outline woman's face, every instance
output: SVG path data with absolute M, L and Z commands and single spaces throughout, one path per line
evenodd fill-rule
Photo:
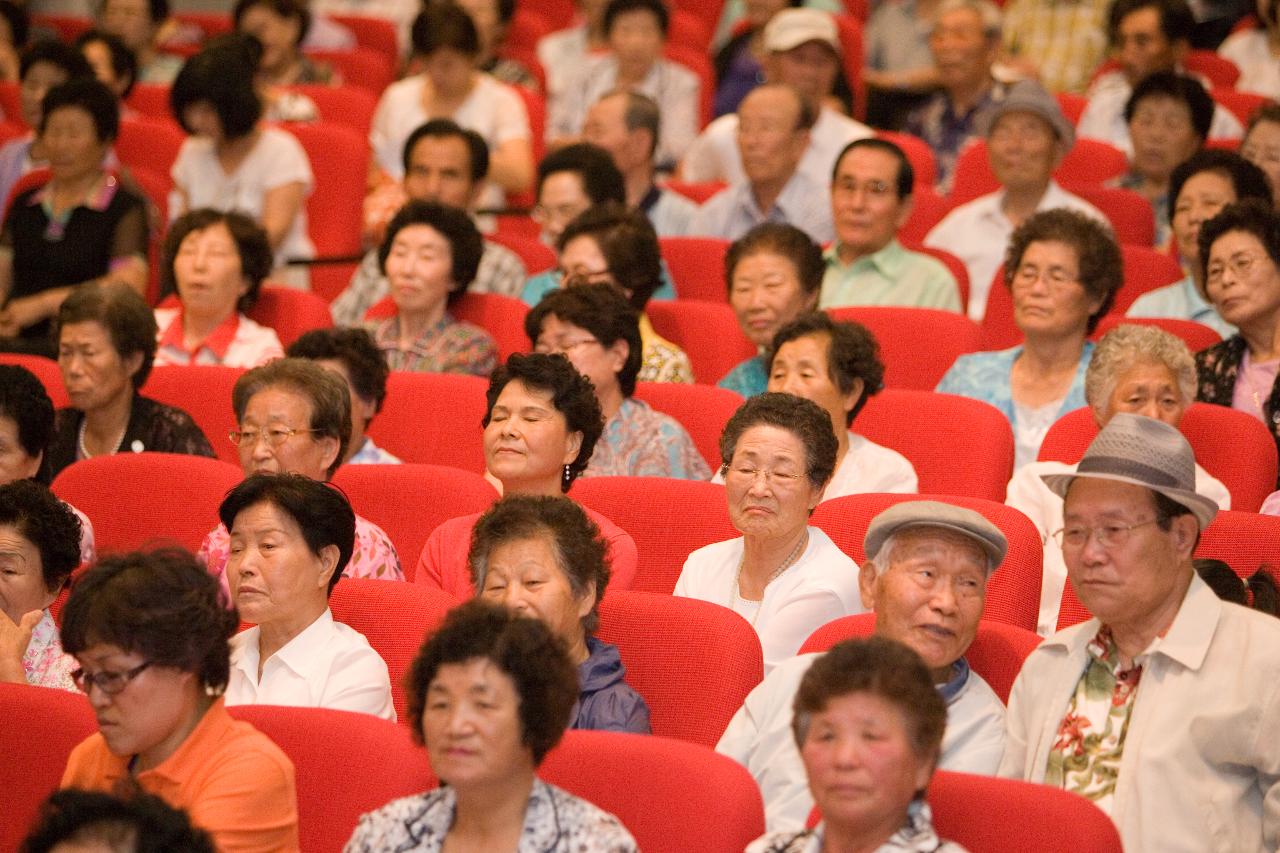
M 1027 246 L 1011 283 L 1015 323 L 1028 338 L 1038 335 L 1047 337 L 1077 334 L 1083 337 L 1089 318 L 1100 306 L 1100 301 L 1089 296 L 1079 278 L 1079 263 L 1075 248 L 1059 241 L 1034 241 Z
M 436 50 L 423 60 L 423 69 L 436 94 L 448 96 L 459 96 L 466 92 L 470 85 L 474 70 L 473 58 L 452 48 L 443 47 Z
M 340 452 L 338 439 L 310 431 L 313 413 L 312 400 L 290 387 L 276 385 L 262 389 L 249 398 L 238 429 L 244 434 L 238 449 L 242 469 L 246 476 L 258 473 L 295 473 L 320 481 L 328 479 L 328 470 Z
M 183 123 L 192 135 L 203 137 L 211 140 L 216 143 L 222 143 L 225 139 L 225 132 L 220 118 L 212 103 L 208 101 L 198 101 L 185 107 L 182 115 Z
M 1233 183 L 1224 173 L 1216 171 L 1206 171 L 1195 174 L 1186 180 L 1174 204 L 1171 225 L 1178 250 L 1183 261 L 1194 268 L 1198 266 L 1198 237 L 1201 224 L 1214 216 L 1226 206 L 1237 201 Z
M 816 303 L 817 293 L 805 293 L 794 262 L 788 257 L 768 251 L 761 251 L 740 259 L 734 269 L 730 286 L 729 300 L 742 330 L 749 340 L 759 348 L 768 347 L 779 329 L 799 316 L 813 309 Z
M 625 365 L 629 354 L 628 344 L 622 339 L 606 347 L 588 331 L 576 325 L 562 320 L 553 314 L 548 314 L 543 322 L 533 351 L 540 353 L 562 353 L 579 372 L 591 380 L 598 397 L 618 390 L 618 375 Z
M 788 393 L 813 401 L 829 413 L 836 436 L 847 430 L 846 417 L 861 397 L 864 385 L 862 379 L 855 379 L 851 391 L 843 393 L 831 376 L 827 352 L 831 343 L 829 334 L 819 333 L 800 337 L 787 342 L 780 347 L 773 360 L 767 390 Z
M 1103 426 L 1114 415 L 1122 412 L 1141 415 L 1157 419 L 1177 428 L 1189 402 L 1183 398 L 1173 371 L 1164 362 L 1138 361 L 1120 373 L 1110 395 L 1105 402 Z
M 0 485 L 23 479 L 33 479 L 39 470 L 42 460 L 42 453 L 34 456 L 28 454 L 20 439 L 19 425 L 16 420 L 6 415 L 0 415 Z
M 904 825 L 908 806 L 918 791 L 924 790 L 933 773 L 933 761 L 916 755 L 902 710 L 884 698 L 868 692 L 856 692 L 831 699 L 823 710 L 813 714 L 800 751 L 814 799 L 828 823 L 883 835 L 886 839 Z
M 442 664 L 427 688 L 422 719 L 422 734 L 432 769 L 441 780 L 461 791 L 508 782 L 515 773 L 531 773 L 534 766 L 531 749 L 524 744 L 519 714 L 520 698 L 513 680 L 487 658 L 475 658 L 462 663 Z
M 814 488 L 807 475 L 807 456 L 801 439 L 790 430 L 766 424 L 757 424 L 746 429 L 739 438 L 724 478 L 730 518 L 735 527 L 746 536 L 766 539 L 791 537 L 808 523 L 809 514 L 821 499 L 822 488 Z
M 248 8 L 241 19 L 240 32 L 254 36 L 264 46 L 260 68 L 268 72 L 279 72 L 287 69 L 297 58 L 297 45 L 299 41 L 299 20 L 279 15 L 267 4 L 259 4 Z
M 636 9 L 614 15 L 611 29 L 607 36 L 609 47 L 622 68 L 636 70 L 647 69 L 661 56 L 665 39 L 656 16 L 650 10 Z
M 589 284 L 602 283 L 617 284 L 608 263 L 595 238 L 589 235 L 580 235 L 568 241 L 560 254 L 559 265 L 562 272 L 562 280 L 570 278 Z
M 578 646 L 584 639 L 582 620 L 591 611 L 594 601 L 594 589 L 585 590 L 581 597 L 575 596 L 569 579 L 556 560 L 554 547 L 548 534 L 506 541 L 494 547 L 488 555 L 488 569 L 479 597 L 506 606 L 520 614 L 539 619 L 571 648 Z
M 110 404 L 124 395 L 129 396 L 133 394 L 132 377 L 140 367 L 143 357 L 140 352 L 123 358 L 116 348 L 106 328 L 96 321 L 89 320 L 62 326 L 59 338 L 59 365 L 71 406 L 87 413 Z
M 133 51 L 137 53 L 149 48 L 158 22 L 153 22 L 150 17 L 148 0 L 106 0 L 102 7 L 100 22 L 102 29 L 118 36 Z
M 310 550 L 295 519 L 272 503 L 263 502 L 247 507 L 236 515 L 230 534 L 230 548 L 227 571 L 230 590 L 243 621 L 255 624 L 272 624 L 302 631 L 327 605 L 329 580 L 337 566 L 338 546 L 325 546 L 319 555 Z
M 99 139 L 92 116 L 85 110 L 79 107 L 69 106 L 55 109 L 47 118 L 41 138 L 53 178 L 60 181 L 76 181 L 83 180 L 101 171 L 101 165 L 108 146 Z
M 31 129 L 39 127 L 42 113 L 41 109 L 42 101 L 49 90 L 66 82 L 68 78 L 66 73 L 61 67 L 45 61 L 39 61 L 30 66 L 26 75 L 20 80 L 20 105 L 23 119 Z
M 1139 102 L 1128 125 L 1134 152 L 1132 159 L 1132 169 L 1144 177 L 1157 182 L 1167 181 L 1174 168 L 1198 150 L 1202 142 L 1195 132 L 1189 107 L 1183 102 L 1170 97 L 1146 97 Z
M 564 414 L 556 409 L 550 392 L 528 387 L 518 379 L 506 384 L 496 400 L 483 436 L 487 470 L 502 483 L 507 493 L 537 493 L 558 494 L 564 466 L 575 460 L 582 442 L 582 432 L 569 431 Z
M 1240 150 L 1242 156 L 1259 167 L 1267 176 L 1274 197 L 1280 198 L 1280 123 L 1268 121 L 1259 121 L 1243 140 Z
M 459 286 L 452 279 L 452 246 L 445 236 L 431 226 L 419 224 L 402 228 L 394 237 L 385 264 L 385 272 L 389 283 L 392 298 L 401 313 L 412 314 L 433 313 L 443 309 L 450 292 Z
M 1260 322 L 1273 323 L 1280 314 L 1280 273 L 1256 235 L 1241 231 L 1229 231 L 1213 242 L 1207 267 L 1206 290 L 1210 301 L 1223 319 L 1235 326 L 1255 325 Z
M 238 247 L 226 225 L 220 222 L 188 233 L 179 245 L 174 261 L 174 273 L 179 297 L 185 311 L 196 316 L 226 318 L 236 311 L 237 301 L 249 291 L 250 284 L 243 274 Z
M 44 583 L 40 553 L 35 544 L 13 526 L 0 524 L 0 611 L 16 624 L 25 613 L 42 610 L 50 605 L 58 592 L 48 590 Z

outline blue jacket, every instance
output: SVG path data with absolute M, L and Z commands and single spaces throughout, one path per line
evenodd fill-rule
M 589 636 L 586 641 L 590 657 L 578 666 L 580 693 L 569 728 L 618 731 L 646 734 L 651 733 L 649 711 L 642 697 L 624 682 L 625 671 L 617 647 Z

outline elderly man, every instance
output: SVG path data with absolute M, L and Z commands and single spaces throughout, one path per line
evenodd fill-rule
M 406 141 L 404 152 L 404 175 L 398 196 L 389 214 L 409 200 L 433 201 L 464 209 L 473 209 L 483 189 L 489 162 L 487 145 L 475 131 L 461 127 L 450 119 L 432 119 L 414 130 Z M 330 309 L 336 325 L 349 326 L 361 324 L 367 310 L 389 294 L 389 283 L 381 271 L 376 247 L 365 255 L 347 287 L 333 302 Z M 510 296 L 518 295 L 526 277 L 526 271 L 519 257 L 503 246 L 486 240 L 476 278 L 469 288 L 471 292 L 487 292 Z
M 826 201 L 825 184 L 816 183 L 797 169 L 807 147 L 816 116 L 815 105 L 792 87 L 778 84 L 761 85 L 747 95 L 739 107 L 737 139 L 746 178 L 719 192 L 700 207 L 691 225 L 691 234 L 735 240 L 763 222 L 781 222 L 797 226 L 820 245 L 833 239 L 830 208 Z
M 820 298 L 821 308 L 863 305 L 890 305 L 934 308 L 962 312 L 958 287 L 947 266 L 932 256 L 903 248 L 895 236 L 911 214 L 914 174 L 910 162 L 898 146 L 886 140 L 874 138 L 854 141 L 843 150 L 836 164 L 831 187 L 831 204 L 836 243 L 825 252 L 826 267 Z
M 968 665 L 963 656 L 977 632 L 988 578 L 1004 558 L 1008 544 L 1000 530 L 974 511 L 935 501 L 906 501 L 881 512 L 869 525 L 865 539 L 866 560 L 859 571 L 861 600 L 875 612 L 875 633 L 908 644 L 933 671 L 935 682 L 949 709 L 940 767 L 960 772 L 994 773 L 1003 750 L 1004 707 L 996 694 Z M 717 745 L 717 751 L 745 765 L 760 786 L 765 802 L 767 830 L 803 828 L 813 803 L 791 729 L 793 697 L 803 675 L 819 654 L 804 654 L 780 663 L 750 694 Z
M 654 159 L 660 125 L 660 113 L 658 105 L 652 98 L 640 92 L 616 89 L 604 94 L 588 111 L 581 135 L 585 141 L 596 145 L 608 152 L 624 179 L 627 207 L 637 208 L 647 216 L 659 237 L 687 235 L 697 204 L 678 193 L 656 186 L 654 181 L 655 167 Z
M 1044 783 L 1083 795 L 1112 816 L 1128 851 L 1274 851 L 1280 843 L 1280 661 L 1280 622 L 1270 616 L 1222 601 L 1194 573 L 1191 554 L 1218 509 L 1212 500 L 1195 492 L 1195 463 L 1190 445 L 1174 427 L 1150 418 L 1124 413 L 1115 415 L 1090 446 L 1074 473 L 1045 476 L 1047 486 L 1065 499 L 1063 529 L 1057 533 L 1071 584 L 1094 618 L 1053 635 L 1029 656 L 1012 690 L 1001 775 Z
M 835 21 L 829 13 L 815 9 L 793 8 L 778 12 L 765 27 L 762 40 L 766 54 L 763 64 L 765 82 L 792 86 L 812 103 L 822 105 L 810 131 L 808 143 L 798 169 L 816 185 L 826 186 L 838 154 L 848 142 L 872 136 L 873 130 L 826 105 L 831 80 L 841 73 L 841 47 Z M 681 162 L 681 177 L 687 181 L 722 181 L 732 184 L 745 180 L 742 157 L 737 142 L 740 115 L 728 113 L 711 122 L 696 139 Z
M 1074 143 L 1074 132 L 1054 97 L 1037 84 L 1025 80 L 1012 86 L 1003 99 L 991 109 L 986 130 L 989 163 L 1002 189 L 954 208 L 926 237 L 924 244 L 950 252 L 965 262 L 970 284 L 968 315 L 977 322 L 983 319 L 993 278 L 1004 258 L 1009 239 L 1016 227 L 1037 212 L 1061 207 L 1076 210 L 1105 222 L 1105 215 L 1085 200 L 1059 187 L 1051 174 Z

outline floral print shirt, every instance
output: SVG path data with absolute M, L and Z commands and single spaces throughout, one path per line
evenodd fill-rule
M 403 580 L 404 576 L 396 550 L 386 533 L 378 526 L 357 514 L 356 519 L 354 549 L 350 560 L 342 574 L 347 577 L 370 578 L 389 580 Z M 229 553 L 229 534 L 224 525 L 220 524 L 205 537 L 197 557 L 206 565 L 209 572 L 220 579 L 225 589 L 228 583 L 225 574 Z
M 49 610 L 45 609 L 40 621 L 36 624 L 22 662 L 28 684 L 70 691 L 78 691 L 70 674 L 76 667 L 75 659 L 63 652 L 57 627 Z
M 918 799 L 909 804 L 905 825 L 876 849 L 876 853 L 966 853 L 965 848 L 958 844 L 940 839 L 933 828 L 930 810 L 928 804 Z M 746 848 L 746 853 L 820 853 L 824 848 L 825 828 L 820 822 L 815 828 L 801 831 L 787 830 L 769 833 L 753 842 Z
M 496 365 L 498 353 L 494 340 L 486 331 L 468 323 L 457 321 L 446 312 L 438 323 L 427 329 L 405 349 L 400 346 L 400 317 L 396 315 L 368 325 L 376 344 L 383 353 L 391 370 L 472 374 L 488 377 Z
M 1130 718 L 1143 668 L 1138 660 L 1127 670 L 1119 670 L 1119 652 L 1109 628 L 1104 625 L 1087 645 L 1088 663 L 1075 689 L 1049 755 L 1045 783 L 1084 796 L 1109 813 L 1113 799 Z
M 601 439 L 597 444 L 583 476 L 635 476 L 706 480 L 712 476 L 709 467 L 685 429 L 673 417 L 656 411 L 642 401 L 627 397 L 618 412 L 606 422 Z

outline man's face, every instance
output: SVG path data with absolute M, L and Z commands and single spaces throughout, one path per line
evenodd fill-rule
M 626 98 L 620 94 L 603 98 L 592 105 L 586 116 L 583 127 L 583 140 L 598 146 L 608 152 L 621 172 L 627 173 L 648 161 L 647 134 L 639 130 L 628 130 L 625 119 L 626 107 Z
M 1003 187 L 1016 190 L 1047 186 L 1053 170 L 1059 161 L 1061 147 L 1053 130 L 1043 118 L 1028 112 L 1007 112 L 993 124 L 988 135 L 988 157 L 993 172 Z
M 939 17 L 929 38 L 929 45 L 943 88 L 949 91 L 964 90 L 983 85 L 990 77 L 990 70 L 997 56 L 998 43 L 985 35 L 981 17 L 976 11 L 968 8 L 952 9 Z
M 572 171 L 562 171 L 549 174 L 541 185 L 537 204 L 533 212 L 535 221 L 541 226 L 543 240 L 550 245 L 554 244 L 569 222 L 591 206 L 591 199 L 587 194 L 580 173 Z
M 1171 42 L 1162 31 L 1159 9 L 1152 7 L 1144 7 L 1129 14 L 1120 21 L 1117 27 L 1114 51 L 1127 79 L 1132 85 L 1155 71 L 1173 70 L 1187 46 L 1180 42 Z
M 475 187 L 472 181 L 469 149 L 464 140 L 455 136 L 424 137 L 416 143 L 410 155 L 409 165 L 404 177 L 404 190 L 411 200 L 432 201 L 466 210 L 473 199 Z
M 891 241 L 910 213 L 910 199 L 899 197 L 897 188 L 899 160 L 887 151 L 859 147 L 849 152 L 838 162 L 831 190 L 833 221 L 842 253 L 841 259 L 846 262 L 879 251 Z
M 815 40 L 804 43 L 786 51 L 772 53 L 770 57 L 771 72 L 769 76 L 771 81 L 793 86 L 807 98 L 817 102 L 832 94 L 834 84 L 840 69 L 840 60 L 829 44 Z
M 796 169 L 809 141 L 809 131 L 799 128 L 801 106 L 794 92 L 778 87 L 761 87 L 750 93 L 738 108 L 739 123 L 737 139 L 746 176 L 753 184 L 787 180 Z

